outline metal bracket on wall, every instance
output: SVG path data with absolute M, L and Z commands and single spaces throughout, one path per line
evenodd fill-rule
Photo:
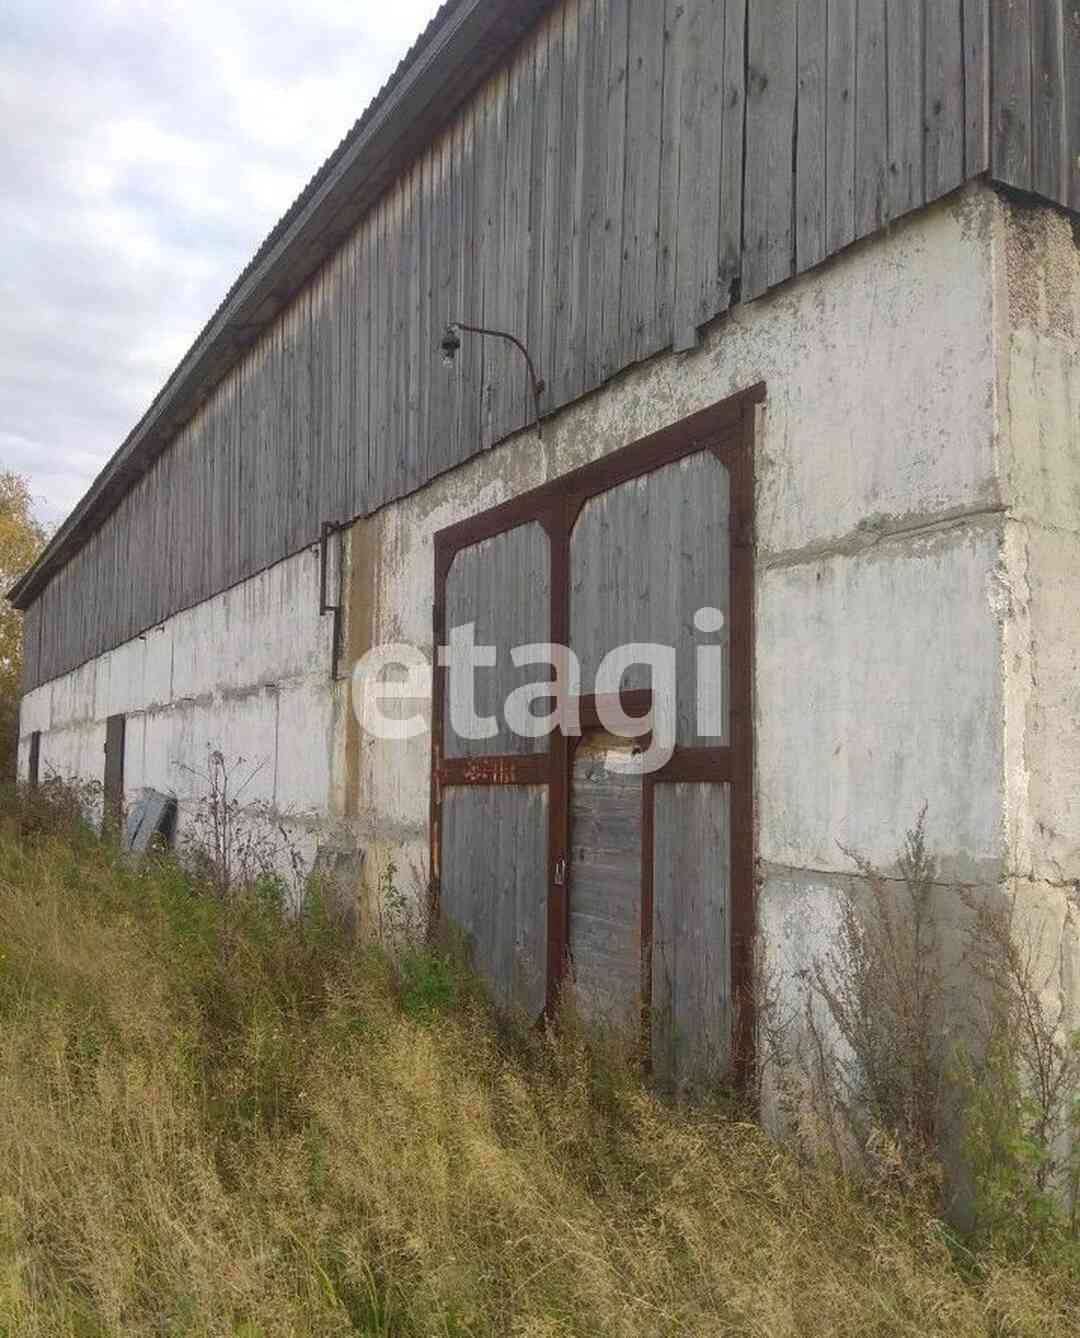
M 330 604 L 328 596 L 329 566 L 329 540 L 332 535 L 338 533 L 344 528 L 340 523 L 324 521 L 321 527 L 320 548 L 320 617 L 330 613 L 334 614 L 331 661 L 331 680 L 336 682 L 340 649 L 341 627 L 341 602 Z M 339 565 L 339 592 L 338 597 L 340 602 L 340 562 Z

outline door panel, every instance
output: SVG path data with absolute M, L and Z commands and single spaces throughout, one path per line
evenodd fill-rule
M 450 787 L 443 796 L 443 845 L 442 909 L 464 931 L 471 948 L 474 965 L 501 1005 L 523 1009 L 529 1016 L 538 1017 L 545 1007 L 548 879 L 548 799 L 546 787 Z
M 741 1009 L 734 1038 L 735 993 L 748 987 L 753 936 L 752 671 L 753 597 L 753 424 L 762 386 L 439 532 L 436 538 L 435 641 L 442 646 L 453 626 L 476 623 L 476 641 L 497 646 L 503 663 L 478 675 L 477 714 L 499 716 L 497 733 L 487 741 L 454 738 L 445 670 L 435 675 L 432 822 L 434 903 L 465 928 L 473 944 L 476 964 L 503 1002 L 527 1001 L 531 1012 L 556 1005 L 560 983 L 571 973 L 585 1011 L 593 1016 L 646 1017 L 654 1063 L 678 1085 L 750 1059 L 753 1036 Z M 621 688 L 652 689 L 655 726 L 659 692 L 674 692 L 675 748 L 662 771 L 641 777 L 606 767 L 607 754 L 634 746 L 604 734 L 604 700 L 616 683 L 596 679 L 607 655 L 637 642 L 674 652 L 674 682 L 655 681 L 647 663 L 624 670 Z M 577 740 L 572 711 L 549 739 L 521 739 L 506 729 L 502 710 L 508 693 L 541 677 L 535 668 L 514 670 L 507 653 L 514 645 L 550 641 L 570 646 L 581 669 L 580 719 L 593 734 Z
M 569 944 L 577 1001 L 584 1015 L 621 1024 L 637 1021 L 642 999 L 641 905 L 642 901 L 642 782 L 640 776 L 629 776 L 607 768 L 612 754 L 625 758 L 631 753 L 628 743 L 598 730 L 582 739 L 576 750 L 571 791 L 571 850 L 569 870 Z
M 612 488 L 585 503 L 571 537 L 570 644 L 581 660 L 583 683 L 593 683 L 602 660 L 612 649 L 627 643 L 657 643 L 675 648 L 677 656 L 677 741 L 680 746 L 726 746 L 729 742 L 728 704 L 730 679 L 727 627 L 730 599 L 730 480 L 727 468 L 707 451 Z M 714 731 L 705 735 L 697 728 L 697 647 L 717 643 L 720 668 L 704 685 L 713 703 L 706 715 Z M 724 628 L 704 634 L 697 631 L 693 620 L 700 609 L 718 610 L 725 618 Z M 639 666 L 624 675 L 624 689 L 650 688 L 648 669 Z
M 727 1071 L 733 1022 L 730 981 L 731 943 L 731 786 L 708 784 L 661 784 L 654 787 L 654 838 L 652 980 L 653 1059 L 657 1071 L 674 1080 Z
M 547 751 L 548 739 L 525 739 L 506 728 L 503 707 L 508 695 L 520 686 L 541 680 L 544 671 L 533 667 L 517 670 L 509 657 L 512 648 L 550 640 L 550 562 L 547 536 L 541 526 L 533 522 L 459 551 L 448 574 L 446 589 L 446 625 L 448 637 L 454 628 L 474 623 L 477 644 L 497 648 L 498 666 L 476 672 L 476 715 L 496 717 L 499 725 L 495 736 L 481 740 L 459 738 L 454 730 L 449 701 L 445 715 L 445 748 L 447 757 L 512 755 Z

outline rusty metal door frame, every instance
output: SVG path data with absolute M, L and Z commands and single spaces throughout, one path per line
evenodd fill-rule
M 755 409 L 765 398 L 765 384 L 759 384 L 719 404 L 492 509 L 440 531 L 435 536 L 434 648 L 446 644 L 446 589 L 451 567 L 459 552 L 525 524 L 539 523 L 548 535 L 551 570 L 550 642 L 558 647 L 570 645 L 570 549 L 572 532 L 582 508 L 591 498 L 692 455 L 711 451 L 729 472 L 731 488 L 730 611 L 730 745 L 725 747 L 678 747 L 663 770 L 644 778 L 642 820 L 642 953 L 650 951 L 653 931 L 654 795 L 658 784 L 686 782 L 729 784 L 732 790 L 731 909 L 731 983 L 737 1031 L 733 1038 L 736 1067 L 745 1068 L 753 1062 L 752 950 L 755 927 L 754 881 L 753 594 L 754 493 L 753 444 Z M 444 738 L 448 669 L 435 665 L 432 705 L 431 906 L 433 917 L 439 914 L 442 858 L 442 796 L 448 787 L 546 785 L 549 796 L 548 869 L 547 1010 L 555 1008 L 566 968 L 569 940 L 568 862 L 570 854 L 570 781 L 575 737 L 556 728 L 545 754 L 447 758 Z M 624 708 L 631 714 L 647 713 L 649 694 L 624 694 Z M 581 698 L 583 729 L 596 713 L 595 697 Z

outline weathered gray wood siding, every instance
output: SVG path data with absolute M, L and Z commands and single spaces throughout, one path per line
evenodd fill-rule
M 446 622 L 448 637 L 471 624 L 476 644 L 497 649 L 497 665 L 481 669 L 475 680 L 475 710 L 478 717 L 492 721 L 488 738 L 465 738 L 456 730 L 453 698 L 448 704 L 445 725 L 445 755 L 449 757 L 506 755 L 547 751 L 547 737 L 527 738 L 508 727 L 503 708 L 511 694 L 537 681 L 536 667 L 515 668 L 510 655 L 515 648 L 546 642 L 550 632 L 550 569 L 548 536 L 538 523 L 530 523 L 459 552 L 449 573 L 446 591 Z M 468 679 L 450 672 L 451 684 Z
M 1002 180 L 1080 209 L 1080 13 L 1069 0 L 563 0 L 395 183 L 272 327 L 208 395 L 208 401 L 40 597 L 40 649 L 27 662 L 28 687 L 61 673 L 317 540 L 320 524 L 370 513 L 523 426 L 530 412 L 523 368 L 512 348 L 467 337 L 454 370 L 442 367 L 437 347 L 442 328 L 455 317 L 524 335 L 549 383 L 545 408 L 566 404 L 636 360 L 693 343 L 699 326 L 991 167 Z
M 1080 4 L 1075 0 L 984 0 L 991 28 L 992 108 L 992 171 L 996 180 L 1043 197 L 1080 212 Z
M 545 787 L 448 788 L 443 801 L 444 874 L 442 884 L 442 910 L 466 935 L 475 967 L 491 987 L 501 1005 L 522 1009 L 529 1017 L 538 1017 L 545 1007 L 548 881 L 547 832 L 548 793 Z
M 730 962 L 731 904 L 731 787 L 717 784 L 657 785 L 655 795 L 654 900 L 652 966 L 653 1057 L 657 1073 L 677 1082 L 727 1071 L 733 1025 Z
M 727 470 L 712 454 L 701 453 L 614 488 L 590 500 L 583 508 L 571 537 L 570 645 L 580 659 L 583 683 L 595 684 L 603 660 L 614 648 L 635 644 L 674 648 L 675 655 L 676 723 L 675 742 L 682 746 L 722 746 L 727 744 L 730 664 L 723 624 L 729 608 L 730 479 Z M 716 644 L 722 667 L 709 708 L 702 712 L 707 734 L 699 736 L 697 651 L 707 644 Z M 659 690 L 649 665 L 637 664 L 622 674 L 621 688 Z M 722 624 L 706 637 L 695 628 L 694 618 L 703 609 L 715 610 Z

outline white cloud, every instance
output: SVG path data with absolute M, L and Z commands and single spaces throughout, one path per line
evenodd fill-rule
M 438 0 L 397 0 L 394 5 L 337 0 L 236 0 L 226 9 L 218 1 L 94 0 L 75 6 L 56 0 L 8 0 L 0 43 L 0 173 L 5 184 L 0 211 L 0 466 L 28 474 L 46 520 L 62 520 L 136 421 L 269 230 L 362 112 L 438 7 Z

